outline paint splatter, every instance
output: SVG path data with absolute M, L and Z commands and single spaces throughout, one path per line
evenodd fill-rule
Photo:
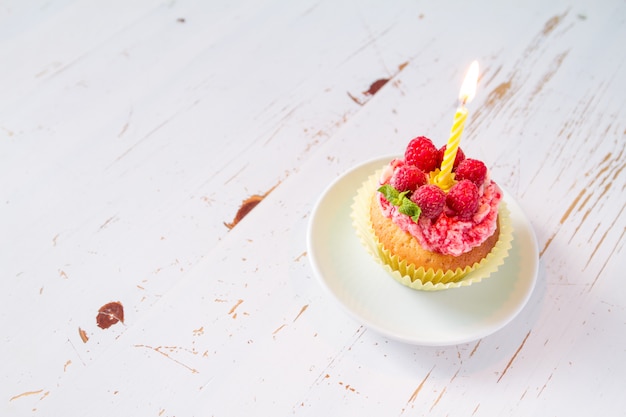
M 96 319 L 99 328 L 106 329 L 118 322 L 124 322 L 124 312 L 123 305 L 119 302 L 111 302 L 104 305 L 99 309 Z

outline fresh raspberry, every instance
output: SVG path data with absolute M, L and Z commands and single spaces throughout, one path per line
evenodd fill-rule
M 427 182 L 427 176 L 417 167 L 409 165 L 403 165 L 396 169 L 390 180 L 390 184 L 397 190 L 401 192 L 406 191 L 413 191 Z
M 479 187 L 483 184 L 486 178 L 487 172 L 487 168 L 483 162 L 475 159 L 467 158 L 462 161 L 458 166 L 456 170 L 455 177 L 456 180 L 470 180 Z
M 421 210 L 421 215 L 430 219 L 435 219 L 439 217 L 443 211 L 446 199 L 446 195 L 444 191 L 435 185 L 431 184 L 427 184 L 420 187 L 415 191 L 411 197 L 411 200 L 419 206 Z
M 452 171 L 455 171 L 460 163 L 461 162 L 466 158 L 464 153 L 460 147 L 459 148 L 458 146 L 457 151 L 453 165 Z M 440 166 L 443 160 L 445 152 L 447 148 L 447 145 L 445 145 L 440 148 L 439 153 L 439 166 Z
M 450 188 L 446 197 L 446 215 L 451 217 L 456 216 L 462 220 L 470 220 L 477 210 L 479 205 L 479 194 L 478 187 L 472 182 L 468 180 L 463 180 L 458 182 Z
M 411 140 L 407 146 L 405 153 L 405 160 L 407 164 L 414 165 L 426 173 L 430 172 L 439 167 L 439 152 L 435 146 L 429 138 L 421 136 Z

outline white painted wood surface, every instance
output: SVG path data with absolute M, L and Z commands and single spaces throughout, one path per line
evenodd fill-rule
M 4 0 L 0 7 L 0 314 L 0 414 L 8 416 L 233 416 L 237 415 L 516 416 L 624 415 L 626 372 L 626 256 L 624 249 L 626 190 L 626 2 L 617 0 L 387 2 L 383 1 L 156 1 Z M 323 189 L 338 175 L 364 159 L 401 152 L 409 138 L 423 133 L 443 145 L 449 130 L 463 73 L 473 58 L 481 62 L 481 79 L 461 147 L 489 164 L 493 177 L 513 194 L 530 218 L 540 246 L 539 282 L 527 306 L 507 327 L 483 339 L 453 347 L 420 347 L 389 341 L 352 320 L 320 287 L 307 260 L 305 233 L 311 209 Z M 95 326 L 98 308 L 111 300 L 125 306 L 125 322 L 103 330 Z M 243 200 L 255 195 L 266 196 L 241 222 L 228 229 Z M 364 94 L 379 79 L 390 79 L 375 95 Z

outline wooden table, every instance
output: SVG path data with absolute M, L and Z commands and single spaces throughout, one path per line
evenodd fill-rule
M 626 2 L 613 0 L 386 2 L 258 1 L 5 1 L 0 6 L 0 253 L 1 340 L 0 414 L 4 416 L 213 416 L 266 415 L 331 416 L 495 416 L 618 416 L 626 410 L 625 214 L 626 196 Z M 461 145 L 467 154 L 487 162 L 493 178 L 512 195 L 531 223 L 538 245 L 538 274 L 533 293 L 521 311 L 499 331 L 468 342 L 441 347 L 398 342 L 355 320 L 322 286 L 312 268 L 307 248 L 307 229 L 315 203 L 329 184 L 355 165 L 378 156 L 400 154 L 412 136 L 427 135 L 441 146 L 447 140 L 463 75 L 474 58 L 481 64 L 480 80 Z M 97 324 L 98 309 L 111 301 L 124 307 L 124 321 L 102 330 Z

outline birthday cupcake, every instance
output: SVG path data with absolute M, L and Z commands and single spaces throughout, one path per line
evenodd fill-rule
M 440 168 L 445 159 L 447 145 L 438 150 L 430 139 L 422 136 L 411 140 L 407 146 L 403 157 L 394 159 L 368 178 L 358 191 L 352 209 L 353 223 L 362 241 L 376 259 L 380 261 L 396 280 L 412 288 L 432 290 L 468 285 L 489 276 L 502 264 L 511 246 L 512 228 L 502 191 L 490 177 L 489 171 L 484 163 L 476 159 L 467 158 L 459 147 L 453 155 L 447 155 L 451 166 L 449 176 Z

